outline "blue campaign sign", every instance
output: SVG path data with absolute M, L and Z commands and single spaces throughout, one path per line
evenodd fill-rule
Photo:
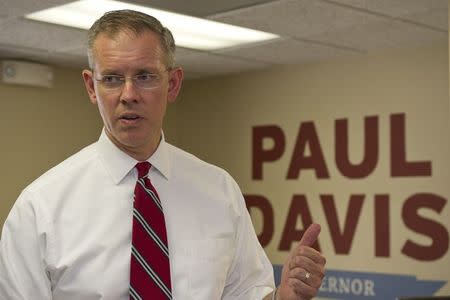
M 317 296 L 323 297 L 344 300 L 370 299 L 377 300 L 394 300 L 399 297 L 412 296 L 429 296 L 435 294 L 447 281 L 439 281 L 417 280 L 416 276 L 378 273 L 357 272 L 336 270 L 327 270 L 321 287 Z M 275 281 L 277 285 L 280 284 L 282 265 L 274 265 L 274 269 Z

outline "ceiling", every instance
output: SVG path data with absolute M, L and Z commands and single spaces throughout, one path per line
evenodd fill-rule
M 448 0 L 283 0 L 273 1 L 251 0 L 134 0 L 129 2 L 142 4 L 269 32 L 281 35 L 280 39 L 255 45 L 231 48 L 218 51 L 204 52 L 181 48 L 177 49 L 177 62 L 184 67 L 188 79 L 261 69 L 275 65 L 300 64 L 340 56 L 359 55 L 392 48 L 416 47 L 448 39 Z M 85 31 L 27 20 L 23 18 L 26 13 L 70 2 L 72 0 L 0 0 L 0 59 L 20 59 L 62 66 L 83 67 L 87 66 Z

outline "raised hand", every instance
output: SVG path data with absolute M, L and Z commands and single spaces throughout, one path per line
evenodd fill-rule
M 277 292 L 276 300 L 306 300 L 310 299 L 316 295 L 321 285 L 325 272 L 325 268 L 326 258 L 319 252 L 311 247 L 317 239 L 321 229 L 320 224 L 312 224 L 305 232 L 299 243 L 290 253 L 283 267 L 280 285 Z

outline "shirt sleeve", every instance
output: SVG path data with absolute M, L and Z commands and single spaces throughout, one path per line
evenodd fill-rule
M 244 199 L 238 186 L 234 180 L 231 180 L 231 187 L 232 195 L 238 215 L 236 235 L 236 247 L 233 259 L 222 298 L 222 300 L 260 300 L 274 290 L 274 284 L 273 267 L 258 240 L 249 214 L 246 208 Z
M 29 300 L 29 299 L 44 300 L 51 300 L 51 284 L 46 272 L 45 254 L 47 249 L 48 237 L 46 233 L 47 221 L 41 213 L 33 205 L 30 194 L 23 192 L 14 205 L 3 227 L 0 243 L 0 299 Z

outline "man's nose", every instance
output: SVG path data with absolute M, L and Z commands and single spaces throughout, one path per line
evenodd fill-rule
M 124 83 L 123 83 L 121 95 L 121 101 L 124 102 L 137 102 L 138 100 L 138 89 L 135 84 L 131 78 L 126 78 Z

